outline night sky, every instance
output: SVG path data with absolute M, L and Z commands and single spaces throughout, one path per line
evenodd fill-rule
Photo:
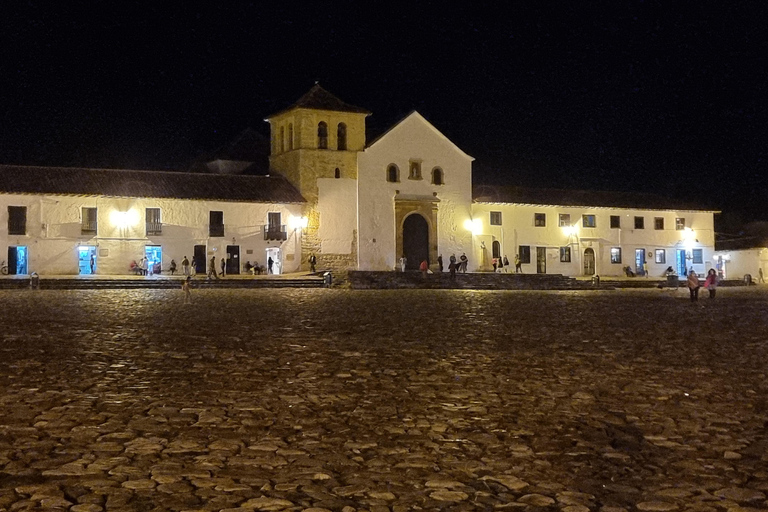
M 226 143 L 248 126 L 267 134 L 265 117 L 293 103 L 317 82 L 344 101 L 370 110 L 368 136 L 379 134 L 413 110 L 417 110 L 475 160 L 474 175 L 476 183 L 649 192 L 717 204 L 735 218 L 767 220 L 768 69 L 768 8 L 761 2 L 594 1 L 588 2 L 500 2 L 453 9 L 443 2 L 398 8 L 382 2 L 315 2 L 313 8 L 290 2 L 103 2 L 79 7 L 77 2 L 26 2 L 3 8 L 0 32 L 0 163 L 184 170 L 193 159 Z

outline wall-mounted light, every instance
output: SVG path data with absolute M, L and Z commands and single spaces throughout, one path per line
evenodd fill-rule
M 110 214 L 110 220 L 113 226 L 124 229 L 134 226 L 138 224 L 139 216 L 138 212 L 132 209 L 124 212 L 118 211 L 112 211 Z
M 305 229 L 308 224 L 308 218 L 305 216 L 300 217 L 292 216 L 289 221 L 289 226 L 294 230 Z
M 474 235 L 478 235 L 482 233 L 483 225 L 481 219 L 467 219 L 464 224 L 464 227 Z

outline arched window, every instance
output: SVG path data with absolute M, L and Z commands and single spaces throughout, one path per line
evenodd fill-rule
M 281 153 L 285 151 L 285 127 L 280 127 L 279 142 L 279 149 Z
M 347 141 L 346 124 L 342 123 L 339 123 L 337 129 L 337 150 L 347 150 Z
M 432 170 L 432 184 L 437 185 L 442 185 L 444 184 L 443 175 L 443 170 L 438 167 L 437 167 Z
M 328 149 L 328 133 L 327 124 L 324 122 L 320 122 L 318 125 L 317 135 L 318 133 L 318 149 Z
M 293 129 L 293 124 L 289 122 L 288 129 L 288 147 L 289 151 L 294 149 L 294 144 L 293 140 L 294 136 Z
M 338 179 L 341 177 L 341 172 L 339 168 L 336 168 L 335 171 L 335 178 Z
M 387 181 L 390 182 L 395 183 L 399 182 L 399 171 L 398 167 L 394 164 L 390 164 L 387 169 Z

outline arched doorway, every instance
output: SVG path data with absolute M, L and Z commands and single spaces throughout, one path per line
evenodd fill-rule
M 584 252 L 583 264 L 584 266 L 584 275 L 595 275 L 595 254 L 593 248 L 587 248 Z
M 407 264 L 406 268 L 412 270 L 418 270 L 421 261 L 427 260 L 429 264 L 429 227 L 425 218 L 418 213 L 414 213 L 405 218 L 403 225 L 403 251 L 404 255 L 407 259 Z
M 501 249 L 500 242 L 495 240 L 492 244 L 492 257 L 495 258 L 501 258 Z

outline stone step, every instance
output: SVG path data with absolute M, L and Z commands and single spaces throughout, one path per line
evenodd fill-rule
M 155 279 L 147 280 L 125 279 L 65 279 L 59 278 L 51 279 L 39 278 L 39 288 L 44 290 L 83 289 L 101 290 L 106 289 L 180 289 L 182 279 Z M 214 280 L 200 279 L 192 281 L 192 288 L 196 289 L 279 288 L 320 288 L 326 286 L 323 278 L 281 278 L 279 279 L 226 279 Z M 30 289 L 30 278 L 25 278 L 0 279 L 0 289 Z

